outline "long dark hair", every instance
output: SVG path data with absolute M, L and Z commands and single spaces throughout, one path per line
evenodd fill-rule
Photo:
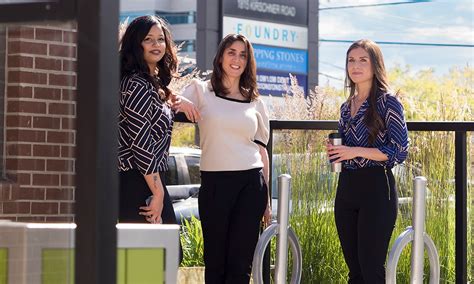
M 149 82 L 153 84 L 164 100 L 168 99 L 171 93 L 167 86 L 176 72 L 177 66 L 177 58 L 175 46 L 168 26 L 165 20 L 157 16 L 151 15 L 146 15 L 134 19 L 128 26 L 121 40 L 120 54 L 121 74 L 121 78 L 134 73 L 139 73 L 146 78 Z M 144 51 L 142 46 L 142 42 L 150 30 L 155 25 L 161 28 L 164 34 L 166 46 L 165 53 L 162 59 L 157 63 L 158 75 L 154 76 L 150 75 L 150 71 L 148 66 L 144 59 Z M 164 92 L 163 94 L 160 90 Z
M 362 39 L 354 42 L 348 49 L 346 55 L 346 73 L 345 86 L 350 89 L 350 94 L 348 99 L 348 103 L 351 104 L 356 91 L 355 84 L 350 78 L 348 68 L 348 59 L 350 51 L 357 48 L 363 48 L 369 55 L 374 76 L 368 99 L 369 106 L 365 115 L 364 121 L 369 131 L 369 136 L 368 141 L 371 146 L 373 144 L 379 132 L 385 128 L 384 122 L 377 110 L 376 104 L 378 95 L 388 93 L 390 90 L 387 77 L 382 53 L 380 47 L 373 41 L 366 39 Z
M 223 81 L 225 73 L 222 67 L 222 60 L 224 51 L 236 41 L 242 41 L 246 47 L 247 55 L 247 62 L 246 67 L 239 80 L 239 89 L 244 97 L 252 101 L 256 99 L 259 95 L 256 80 L 256 63 L 253 48 L 251 44 L 245 36 L 238 34 L 229 34 L 219 43 L 218 49 L 213 61 L 213 72 L 211 78 L 211 82 L 213 90 L 216 94 L 223 94 L 224 96 L 229 94 L 229 90 L 223 85 Z

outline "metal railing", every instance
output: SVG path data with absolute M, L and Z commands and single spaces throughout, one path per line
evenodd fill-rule
M 287 283 L 288 240 L 291 248 L 293 259 L 292 272 L 290 284 L 298 284 L 301 282 L 302 268 L 302 254 L 298 239 L 295 233 L 289 225 L 289 210 L 291 194 L 291 175 L 283 174 L 278 177 L 278 185 L 279 195 L 278 204 L 277 223 L 273 222 L 270 226 L 266 228 L 259 238 L 254 254 L 252 269 L 253 280 L 255 284 L 264 284 L 262 276 L 264 253 L 273 237 L 277 236 L 276 260 L 275 269 L 275 274 L 274 279 L 276 284 Z
M 426 247 L 430 264 L 430 284 L 438 284 L 440 280 L 440 268 L 438 252 L 431 238 L 424 232 L 425 212 L 426 184 L 426 178 L 422 177 L 416 177 L 413 182 L 414 184 L 414 193 L 413 216 L 412 226 L 407 227 L 407 229 L 399 235 L 390 251 L 386 269 L 386 284 L 396 284 L 396 273 L 398 261 L 402 251 L 412 241 L 411 270 L 411 274 L 410 283 L 423 283 L 424 253 L 424 248 Z
M 474 132 L 474 122 L 407 122 L 408 131 L 442 131 L 455 132 L 455 265 L 456 283 L 463 284 L 467 283 L 467 165 L 467 132 Z M 338 121 L 300 121 L 278 120 L 270 120 L 270 140 L 267 147 L 270 157 L 272 157 L 272 150 L 273 132 L 276 130 L 337 130 Z

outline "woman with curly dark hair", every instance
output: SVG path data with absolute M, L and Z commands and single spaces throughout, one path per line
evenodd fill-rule
M 131 222 L 168 223 L 175 224 L 176 220 L 171 201 L 164 182 L 164 173 L 168 168 L 167 162 L 174 116 L 169 101 L 172 91 L 167 87 L 177 69 L 177 58 L 175 49 L 168 26 L 163 19 L 156 16 L 149 15 L 136 18 L 128 26 L 121 40 L 120 55 L 121 70 L 119 128 L 118 155 L 118 167 L 120 179 L 120 197 L 119 222 Z M 149 195 L 154 195 L 149 204 L 144 204 Z

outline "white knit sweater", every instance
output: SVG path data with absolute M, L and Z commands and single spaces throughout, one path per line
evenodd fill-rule
M 259 144 L 264 146 L 268 143 L 269 135 L 269 122 L 267 109 L 263 101 L 259 98 L 250 102 L 239 101 L 223 97 L 215 94 L 211 89 L 212 87 L 209 81 L 193 80 L 184 91 L 182 95 L 187 98 L 195 104 L 199 110 L 202 118 L 198 123 L 200 134 L 200 145 L 202 152 L 200 166 L 201 171 L 230 171 L 245 170 L 264 167 L 259 151 Z

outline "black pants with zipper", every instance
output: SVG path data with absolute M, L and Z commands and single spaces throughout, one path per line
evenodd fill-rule
M 261 169 L 253 169 L 240 171 L 201 172 L 201 186 L 199 194 L 199 213 L 202 226 L 204 241 L 205 284 L 249 283 L 253 256 L 259 235 L 259 228 L 268 200 L 267 187 Z
M 139 207 L 146 206 L 146 199 L 152 195 L 152 193 L 143 175 L 136 169 L 123 172 L 119 172 L 119 186 L 120 190 L 119 201 L 119 222 L 124 223 L 148 223 L 143 215 L 139 215 L 140 210 Z M 175 213 L 165 182 L 165 173 L 160 171 L 160 177 L 162 184 L 164 193 L 163 202 L 163 207 L 161 215 L 163 225 L 164 224 L 177 224 Z M 179 244 L 179 263 L 181 263 L 183 256 L 182 248 L 180 240 L 178 240 Z
M 398 208 L 398 198 L 394 178 L 391 170 L 383 167 L 374 167 L 354 170 L 344 170 L 340 173 L 335 203 L 335 221 L 344 257 L 349 269 L 349 279 L 348 283 L 381 284 L 385 283 L 385 263 L 387 255 L 389 242 L 395 225 Z
M 125 223 L 148 223 L 143 215 L 139 215 L 140 210 L 139 207 L 146 206 L 145 200 L 152 195 L 152 193 L 148 186 L 144 177 L 138 170 L 131 170 L 119 173 L 120 189 L 120 194 L 119 198 L 120 202 L 119 211 L 119 221 Z M 163 224 L 177 224 L 175 214 L 169 194 L 165 184 L 165 176 L 164 172 L 160 172 L 160 177 L 164 192 L 162 213 L 161 215 Z

